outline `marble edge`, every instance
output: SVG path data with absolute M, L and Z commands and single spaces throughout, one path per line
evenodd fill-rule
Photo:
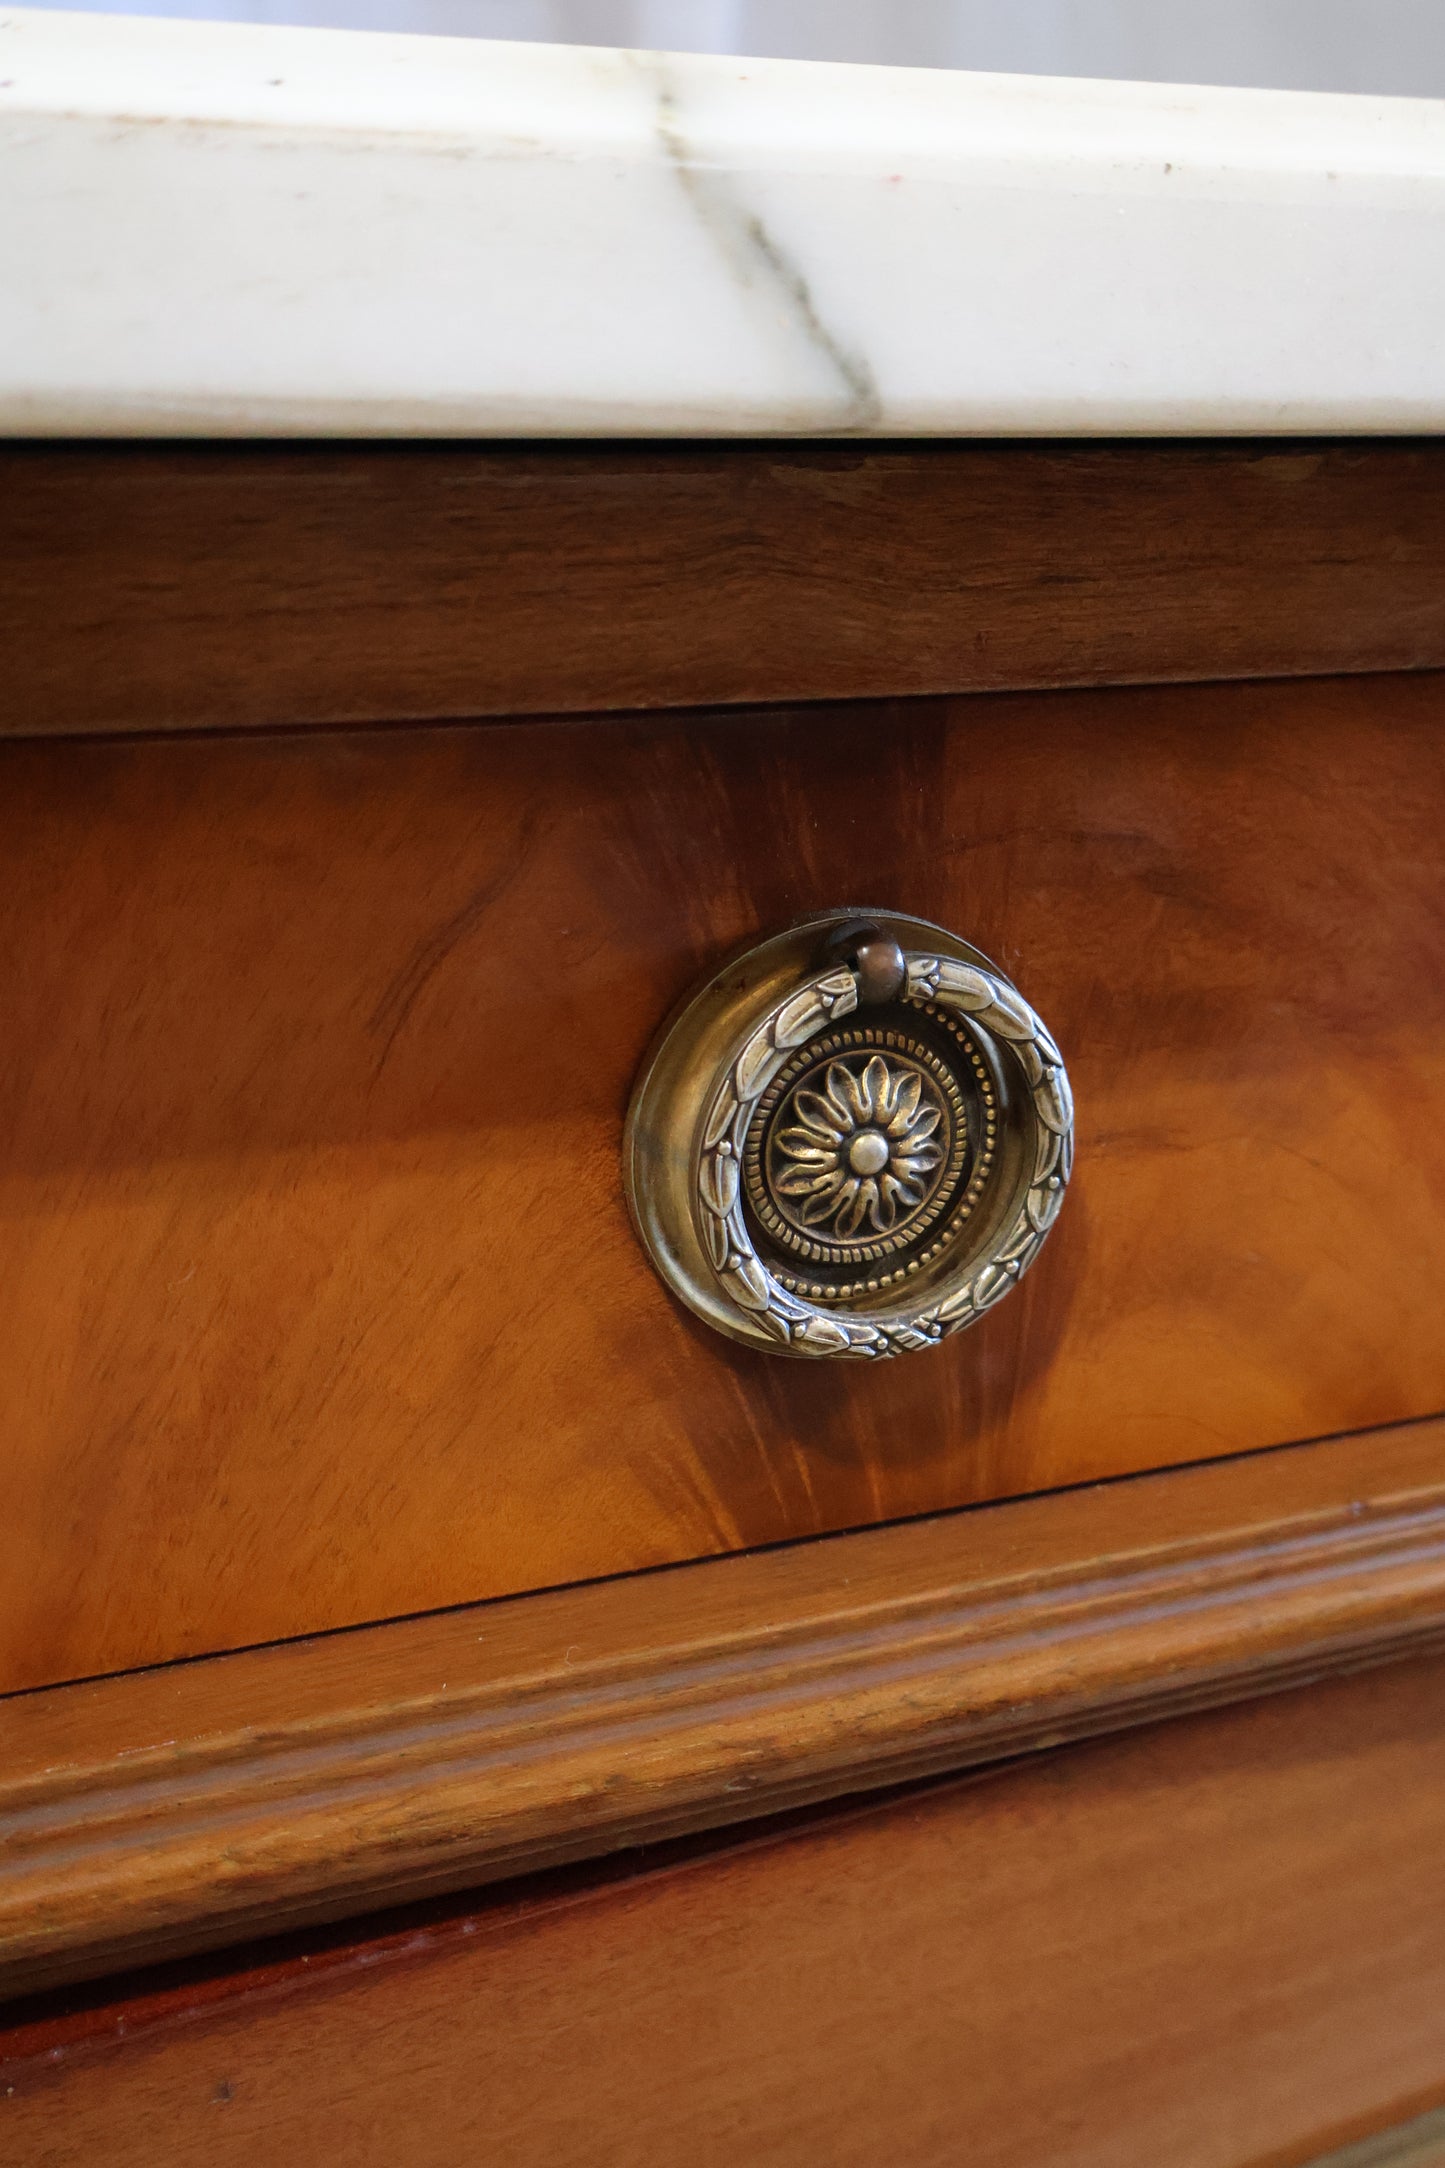
M 1445 429 L 1445 101 L 1017 77 L 0 8 L 0 170 L 13 214 L 0 232 L 0 300 L 14 334 L 0 344 L 0 432 L 16 435 L 973 435 L 1395 433 Z

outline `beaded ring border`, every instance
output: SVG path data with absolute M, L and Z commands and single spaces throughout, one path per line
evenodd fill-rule
M 860 1006 L 857 972 L 839 967 L 815 974 L 769 1012 L 744 1044 L 712 1098 L 704 1125 L 694 1193 L 703 1247 L 724 1294 L 755 1324 L 796 1355 L 876 1359 L 929 1346 L 972 1323 L 1013 1286 L 1037 1255 L 1062 1203 L 1073 1161 L 1073 1101 L 1061 1054 L 1043 1022 L 1007 981 L 961 962 L 921 952 L 905 954 L 905 993 L 955 1011 L 1000 1045 L 1020 1068 L 1034 1116 L 1034 1160 L 1024 1197 L 990 1249 L 959 1278 L 934 1289 L 922 1307 L 908 1314 L 834 1310 L 791 1294 L 761 1261 L 744 1220 L 739 1176 L 746 1135 L 763 1092 L 799 1046 Z

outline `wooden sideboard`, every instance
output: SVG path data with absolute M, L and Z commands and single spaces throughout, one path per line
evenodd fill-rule
M 4 1060 L 0 1073 L 0 1359 L 10 1456 L 0 1569 L 0 2151 L 17 2163 L 290 2160 L 356 2163 L 969 2162 L 1288 2168 L 1445 2103 L 1436 1892 L 1445 1740 L 1445 444 L 11 447 L 0 454 Z M 938 1349 L 863 1367 L 736 1347 L 673 1302 L 628 1224 L 620 1151 L 631 1084 L 667 1011 L 730 950 L 822 908 L 864 905 L 936 920 L 989 952 L 1048 1017 L 1074 1078 L 1078 1168 L 1048 1249 L 997 1309 Z

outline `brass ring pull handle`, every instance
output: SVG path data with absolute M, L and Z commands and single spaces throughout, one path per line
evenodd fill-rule
M 624 1159 L 631 1212 L 660 1276 L 693 1310 L 730 1337 L 783 1354 L 877 1358 L 927 1346 L 972 1323 L 1015 1284 L 1037 1254 L 1060 1207 L 1072 1164 L 1072 1099 L 1063 1061 L 1046 1026 L 1010 982 L 972 946 L 926 922 L 887 913 L 832 913 L 792 928 L 733 959 L 670 1020 L 644 1068 L 628 1116 Z

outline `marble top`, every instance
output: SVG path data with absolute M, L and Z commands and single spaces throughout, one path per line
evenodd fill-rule
M 906 435 L 1445 431 L 1445 102 L 1091 82 L 0 10 L 0 433 L 58 435 Z

